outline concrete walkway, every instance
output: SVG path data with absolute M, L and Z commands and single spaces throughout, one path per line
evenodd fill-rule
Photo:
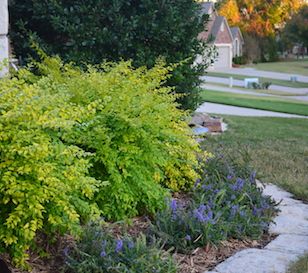
M 251 248 L 240 251 L 215 267 L 213 271 L 208 271 L 204 273 L 286 273 L 288 268 L 292 262 L 294 262 L 308 252 L 308 206 L 297 200 L 293 199 L 291 194 L 274 185 L 269 184 L 264 187 L 263 194 L 270 196 L 277 202 L 281 202 L 278 207 L 281 211 L 274 220 L 275 223 L 270 226 L 269 232 L 272 234 L 276 234 L 279 236 L 267 245 L 264 249 L 257 249 Z
M 214 103 L 206 102 L 197 108 L 196 112 L 215 114 L 231 115 L 238 116 L 264 117 L 274 117 L 295 118 L 308 118 L 308 116 L 302 116 L 298 115 L 275 112 L 263 110 L 254 109 L 242 107 L 232 106 Z
M 278 91 L 282 92 L 291 93 L 299 95 L 304 95 L 308 94 L 308 88 L 295 88 L 283 86 L 274 85 L 270 85 L 269 90 Z M 206 76 L 202 76 L 201 79 L 205 81 L 207 83 L 215 83 L 229 85 L 229 81 L 230 82 L 229 78 L 221 77 Z M 242 80 L 233 79 L 233 86 L 244 87 L 244 81 Z
M 285 80 L 290 80 L 291 75 L 292 76 L 296 76 L 298 81 L 300 82 L 304 82 L 308 83 L 308 76 L 305 76 L 296 74 L 292 74 L 276 72 L 267 71 L 259 70 L 252 68 L 230 68 L 226 69 L 216 69 L 212 71 L 214 72 L 227 73 L 239 75 L 243 75 L 251 77 L 260 77 L 276 79 Z

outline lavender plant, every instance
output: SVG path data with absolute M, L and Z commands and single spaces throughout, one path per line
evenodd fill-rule
M 262 190 L 256 186 L 256 172 L 250 168 L 247 160 L 241 160 L 226 156 L 216 156 L 209 159 L 203 166 L 201 176 L 202 178 L 196 181 L 194 188 L 190 194 L 190 201 L 182 204 L 174 199 L 167 202 L 170 202 L 167 208 L 157 214 L 152 227 L 152 231 L 163 240 L 168 247 L 173 246 L 180 252 L 186 252 L 198 246 L 204 246 L 208 243 L 217 243 L 228 238 L 259 238 L 267 230 L 272 218 L 276 211 L 274 202 L 268 197 L 262 195 Z
M 143 235 L 137 238 L 125 237 L 116 237 L 109 231 L 96 224 L 92 224 L 85 227 L 81 240 L 73 247 L 64 249 L 65 262 L 65 266 L 62 272 L 69 273 L 128 273 L 176 273 L 176 267 L 169 253 L 163 250 L 158 247 L 158 242 L 152 241 L 151 244 L 147 242 L 146 237 Z

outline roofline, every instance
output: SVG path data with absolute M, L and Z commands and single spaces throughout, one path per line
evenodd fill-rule
M 223 16 L 223 22 L 225 22 L 227 26 L 228 31 L 232 41 L 233 41 L 233 36 L 230 28 L 227 20 L 226 17 Z
M 237 26 L 234 26 L 236 27 L 232 27 L 235 28 L 239 31 L 238 32 L 240 35 L 244 43 L 244 37 L 243 37 L 241 29 Z M 231 28 L 230 29 L 231 31 Z

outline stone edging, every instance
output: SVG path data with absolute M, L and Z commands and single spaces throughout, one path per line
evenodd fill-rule
M 290 264 L 306 253 L 308 253 L 308 206 L 300 201 L 292 199 L 292 194 L 289 193 L 272 184 L 268 184 L 264 188 L 263 194 L 271 196 L 276 201 L 281 202 L 278 207 L 281 210 L 278 215 L 274 220 L 275 223 L 270 226 L 269 232 L 272 234 L 278 234 L 277 238 L 272 241 L 263 249 L 256 249 L 252 248 L 243 250 L 238 252 L 234 255 L 216 266 L 212 271 L 207 271 L 203 273 L 285 273 L 287 270 Z

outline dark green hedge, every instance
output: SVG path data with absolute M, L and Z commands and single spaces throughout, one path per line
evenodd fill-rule
M 204 71 L 204 66 L 191 67 L 196 55 L 203 52 L 205 45 L 201 45 L 197 39 L 198 33 L 204 29 L 205 18 L 200 18 L 200 5 L 193 0 L 85 0 L 43 0 L 39 1 L 33 0 L 10 0 L 9 4 L 11 27 L 10 35 L 16 55 L 26 61 L 31 56 L 35 56 L 35 52 L 31 48 L 31 36 L 49 54 L 59 54 L 64 61 L 72 61 L 80 65 L 87 63 L 96 64 L 106 60 L 115 61 L 132 59 L 135 66 L 143 66 L 152 67 L 159 56 L 166 58 L 167 63 L 177 63 L 187 59 L 187 61 L 176 69 L 168 84 L 175 87 L 176 92 L 188 95 L 179 99 L 184 108 L 194 108 L 198 102 L 199 94 L 199 75 Z

